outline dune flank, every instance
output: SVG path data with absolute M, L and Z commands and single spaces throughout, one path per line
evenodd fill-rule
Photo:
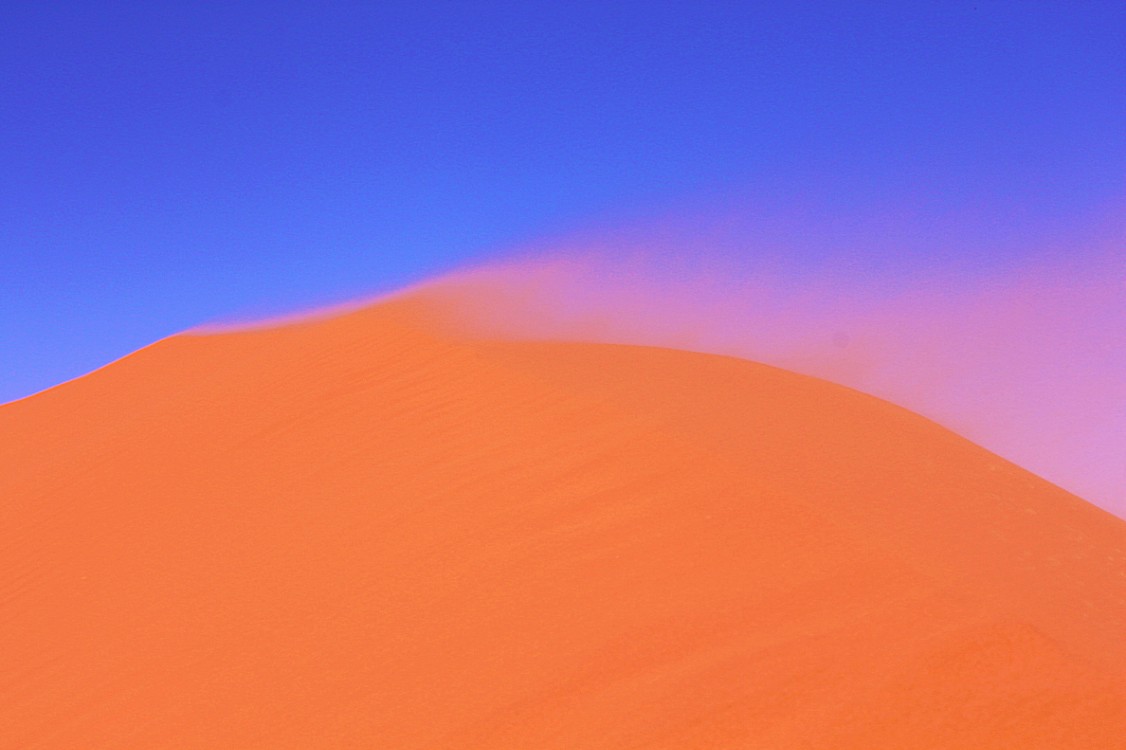
M 441 304 L 418 293 L 331 318 L 251 331 L 173 336 L 76 381 L 0 408 L 0 747 L 9 748 L 1117 748 L 1126 731 L 1126 523 L 910 412 L 843 387 L 738 359 L 648 347 L 479 340 L 440 325 Z

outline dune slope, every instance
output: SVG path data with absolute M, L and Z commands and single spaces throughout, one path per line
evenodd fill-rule
M 0 409 L 0 748 L 232 748 L 1113 748 L 1126 733 L 1126 524 L 902 408 L 824 382 L 735 359 L 644 347 L 481 341 L 436 326 L 425 296 L 404 298 L 334 318 L 254 331 L 172 337 L 79 380 Z

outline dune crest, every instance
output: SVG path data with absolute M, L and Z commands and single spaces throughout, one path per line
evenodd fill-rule
M 440 291 L 421 291 L 343 315 L 260 330 L 171 337 L 79 380 L 0 408 L 0 747 L 755 748 L 1111 748 L 1126 731 L 1126 523 L 910 412 L 842 387 L 748 361 L 660 348 L 487 340 L 450 327 Z
M 853 254 L 838 248 L 834 263 L 819 271 L 788 269 L 784 256 L 751 244 L 735 257 L 705 242 L 662 245 L 659 238 L 588 250 L 566 246 L 450 274 L 434 283 L 457 326 L 509 339 L 557 340 L 648 345 L 736 356 L 842 384 L 896 403 L 937 422 L 1126 520 L 1126 325 L 1126 235 L 1119 230 L 1109 242 L 1070 240 L 1048 259 L 984 276 L 935 271 L 891 272 L 857 258 L 855 270 L 843 267 Z

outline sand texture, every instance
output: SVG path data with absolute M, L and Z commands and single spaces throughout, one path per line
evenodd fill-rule
M 836 385 L 741 360 L 667 349 L 594 344 L 482 341 L 437 324 L 433 301 L 411 295 L 344 315 L 251 331 L 173 336 L 85 377 L 0 409 L 0 748 L 771 748 L 1101 749 L 1126 748 L 1126 523 L 906 410 Z

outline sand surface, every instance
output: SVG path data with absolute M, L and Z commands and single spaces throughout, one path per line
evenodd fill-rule
M 910 412 L 839 386 L 741 360 L 665 349 L 591 344 L 489 342 L 450 332 L 436 321 L 437 303 L 417 294 L 337 317 L 254 331 L 174 336 L 76 381 L 0 408 L 0 748 L 1031 748 L 1112 750 L 1126 745 L 1126 523 Z

